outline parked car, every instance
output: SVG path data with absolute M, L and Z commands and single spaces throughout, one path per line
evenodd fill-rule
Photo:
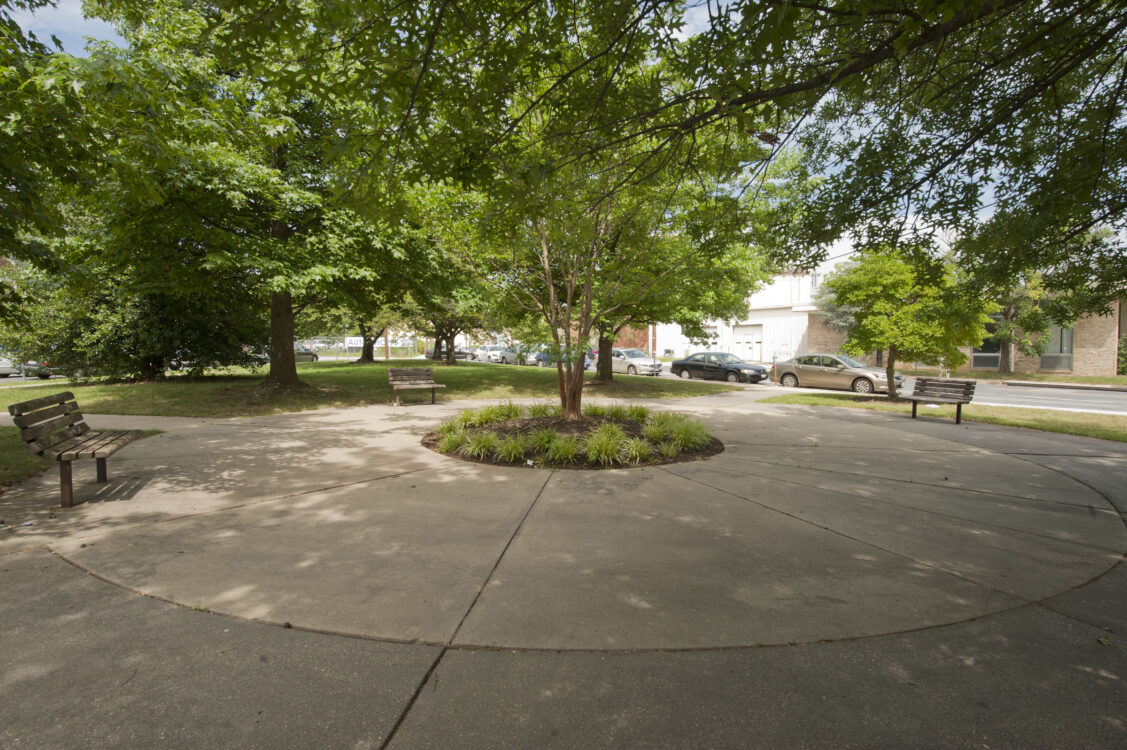
M 20 370 L 11 359 L 5 358 L 0 358 L 0 377 L 6 378 L 12 375 L 20 375 Z
M 525 361 L 525 364 L 538 366 L 542 367 L 556 364 L 556 357 L 547 350 L 542 350 L 528 355 Z M 584 369 L 592 369 L 595 365 L 595 358 L 591 350 L 586 350 L 585 355 Z
M 703 379 L 726 380 L 733 383 L 738 382 L 757 383 L 764 380 L 769 376 L 766 367 L 744 361 L 732 354 L 720 352 L 700 352 L 683 359 L 675 361 L 671 364 L 671 370 L 674 375 L 686 379 L 698 378 Z
M 657 376 L 662 372 L 663 363 L 637 349 L 622 349 L 614 348 L 612 352 L 612 371 L 633 375 L 639 374 Z
M 294 350 L 294 357 L 296 362 L 316 362 L 319 360 L 319 356 L 312 350 L 301 345 L 295 345 Z
M 502 364 L 519 364 L 521 359 L 519 354 L 511 348 L 504 346 L 500 346 L 490 353 L 490 361 Z
M 48 362 L 28 361 L 23 366 L 23 373 L 25 377 L 29 377 L 33 375 L 44 380 L 51 378 L 54 373 L 54 368 Z
M 472 351 L 459 347 L 455 347 L 454 352 L 454 359 L 472 359 Z M 434 359 L 434 348 L 432 347 L 426 350 L 426 359 Z M 439 358 L 444 360 L 445 356 L 445 345 L 439 348 Z
M 850 389 L 858 393 L 887 392 L 888 388 L 886 372 L 881 368 L 870 366 L 841 354 L 812 354 L 798 357 L 773 365 L 771 379 L 786 387 L 810 387 Z M 903 385 L 903 377 L 896 373 L 895 378 L 898 387 Z
M 478 361 L 487 362 L 492 361 L 490 357 L 492 352 L 501 350 L 503 347 L 496 345 L 482 345 L 471 351 L 470 359 Z

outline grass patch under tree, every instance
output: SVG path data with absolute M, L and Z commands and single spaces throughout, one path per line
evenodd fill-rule
M 439 399 L 555 398 L 559 392 L 555 369 L 459 362 L 454 368 L 418 359 L 360 364 L 349 362 L 319 362 L 298 365 L 299 376 L 309 387 L 293 393 L 275 394 L 263 390 L 264 373 L 234 372 L 197 377 L 175 376 L 162 381 L 143 383 L 46 383 L 40 388 L 0 388 L 0 407 L 65 390 L 73 391 L 86 412 L 104 414 L 205 417 L 257 416 L 323 408 L 392 403 L 396 398 L 387 381 L 386 367 L 433 367 L 436 382 L 447 385 Z M 648 377 L 616 375 L 613 384 L 593 386 L 591 395 L 603 398 L 676 398 L 712 394 L 735 388 L 721 384 Z M 407 406 L 413 404 L 410 392 L 402 398 Z

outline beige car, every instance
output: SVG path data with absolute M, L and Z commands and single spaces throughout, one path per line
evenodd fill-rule
M 807 387 L 849 389 L 859 393 L 888 392 L 887 377 L 883 368 L 870 366 L 842 354 L 810 354 L 777 363 L 772 368 L 771 379 L 780 385 L 788 387 Z M 898 389 L 903 386 L 903 377 L 896 373 L 895 378 Z

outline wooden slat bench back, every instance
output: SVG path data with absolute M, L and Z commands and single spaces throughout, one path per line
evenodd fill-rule
M 400 405 L 399 390 L 407 390 L 430 389 L 432 397 L 432 404 L 435 403 L 435 388 L 445 388 L 445 384 L 439 384 L 434 381 L 433 370 L 429 367 L 421 367 L 417 368 L 388 368 L 388 382 L 396 393 L 396 406 Z
M 93 431 L 85 422 L 81 411 L 71 392 L 63 392 L 9 406 L 9 411 L 29 451 L 60 463 L 60 482 L 63 507 L 71 507 L 73 500 L 70 462 L 79 459 L 95 459 L 97 463 L 97 482 L 108 481 L 106 458 L 141 435 L 141 431 Z

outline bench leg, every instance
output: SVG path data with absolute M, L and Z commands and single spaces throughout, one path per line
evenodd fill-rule
M 432 387 L 432 405 L 436 403 L 435 396 L 436 389 Z
M 107 458 L 96 458 L 97 483 L 104 483 L 108 481 L 107 462 Z
M 61 501 L 62 507 L 71 507 L 73 503 L 72 474 L 70 461 L 60 461 L 60 479 Z
M 961 423 L 961 409 L 962 403 L 958 403 L 956 406 L 956 423 L 957 425 Z
M 912 402 L 912 417 L 913 419 L 917 418 L 917 406 L 918 402 L 914 400 Z

